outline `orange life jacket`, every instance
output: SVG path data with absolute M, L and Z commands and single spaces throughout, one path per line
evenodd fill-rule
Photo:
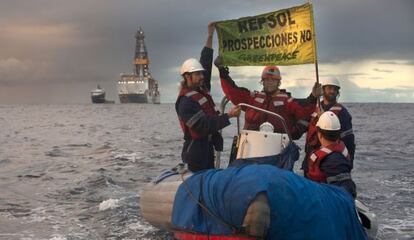
M 183 96 L 190 97 L 191 99 L 199 104 L 201 108 L 204 113 L 210 116 L 218 116 L 218 111 L 216 111 L 214 102 L 209 92 L 203 91 L 197 91 L 190 89 L 186 88 L 182 88 L 180 92 L 179 93 L 178 98 L 183 97 Z M 185 122 L 178 116 L 180 124 L 181 127 L 184 134 L 185 135 L 189 135 L 193 140 L 203 137 L 202 135 L 201 135 L 193 129 L 187 126 Z
M 342 141 L 339 141 L 339 143 L 335 143 L 330 145 L 326 147 L 322 147 L 315 151 L 311 154 L 310 155 L 307 160 L 308 164 L 308 168 L 306 173 L 306 177 L 314 181 L 322 183 L 326 183 L 326 175 L 320 170 L 320 166 L 321 162 L 325 157 L 334 152 L 336 152 L 340 153 L 344 156 L 349 160 L 350 160 L 350 156 L 347 149 L 345 145 Z

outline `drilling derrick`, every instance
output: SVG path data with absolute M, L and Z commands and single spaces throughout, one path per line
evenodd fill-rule
M 157 104 L 160 103 L 160 94 L 158 90 L 158 82 L 152 77 L 150 73 L 149 68 L 150 61 L 149 61 L 147 49 L 144 40 L 145 36 L 142 28 L 139 28 L 135 36 L 136 40 L 135 53 L 133 63 L 134 69 L 132 74 L 121 74 L 118 83 L 118 93 L 121 103 L 153 103 Z

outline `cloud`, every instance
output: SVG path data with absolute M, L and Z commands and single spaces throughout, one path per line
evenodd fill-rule
M 299 81 L 309 81 L 309 79 L 307 78 L 297 78 L 294 80 Z
M 405 60 L 401 61 L 395 60 L 393 61 L 378 61 L 377 64 L 386 65 L 414 65 L 414 60 L 408 61 Z
M 414 39 L 414 32 L 410 30 L 409 22 L 414 22 L 414 15 L 410 13 L 414 6 L 414 2 L 408 0 L 404 1 L 391 2 L 382 0 L 378 1 L 371 0 L 363 1 L 352 0 L 350 1 L 323 1 L 315 2 L 315 22 L 317 30 L 318 43 L 320 56 L 323 62 L 339 61 L 348 59 L 369 58 L 381 58 L 388 59 L 392 58 L 405 59 L 412 59 L 411 55 L 414 53 L 414 47 L 409 39 Z
M 43 76 L 49 74 L 50 70 L 48 64 L 44 62 L 36 62 L 29 60 L 22 60 L 14 58 L 9 58 L 5 59 L 0 59 L 0 84 L 4 86 L 17 86 L 23 83 L 27 84 L 36 83 L 36 84 L 43 83 L 47 83 L 48 81 L 43 79 Z
M 348 73 L 346 74 L 340 74 L 340 76 L 350 77 L 351 76 L 366 76 L 370 74 L 364 73 Z
M 43 48 L 52 48 L 66 47 L 84 42 L 84 39 L 80 39 L 79 33 L 72 25 L 68 24 L 48 24 L 12 23 L 14 24 L 3 25 L 2 32 L 3 32 L 2 37 L 3 41 L 13 43 L 13 45 L 20 45 L 27 44 L 39 47 L 40 46 Z
M 377 64 L 392 65 L 397 65 L 398 63 L 398 65 L 402 63 L 398 61 L 378 61 Z
M 374 68 L 373 70 L 377 72 L 388 73 L 393 73 L 394 71 L 393 70 L 389 70 L 385 69 Z
M 135 41 L 134 36 L 138 26 L 142 26 L 146 35 L 146 42 L 151 62 L 150 72 L 160 83 L 162 98 L 173 102 L 177 94 L 175 84 L 180 79 L 177 70 L 183 61 L 190 57 L 198 57 L 207 35 L 207 23 L 211 21 L 229 19 L 258 14 L 302 4 L 303 1 L 259 1 L 239 0 L 220 1 L 158 0 L 126 0 L 122 1 L 104 0 L 69 1 L 59 0 L 33 0 L 0 1 L 0 28 L 3 32 L 0 36 L 0 88 L 8 86 L 8 91 L 3 91 L 0 102 L 10 102 L 11 96 L 20 94 L 19 89 L 26 88 L 24 92 L 30 102 L 36 96 L 40 99 L 50 92 L 56 93 L 64 101 L 89 102 L 89 90 L 99 83 L 106 88 L 108 96 L 116 98 L 116 80 L 121 72 L 131 72 Z M 409 0 L 388 1 L 384 0 L 356 0 L 342 1 L 321 0 L 314 2 L 319 61 L 321 65 L 331 65 L 329 69 L 320 68 L 320 75 L 329 75 L 334 69 L 340 76 L 378 79 L 378 72 L 372 69 L 392 69 L 388 66 L 414 65 L 414 46 L 411 41 L 414 37 L 414 31 L 411 30 L 414 17 L 411 11 L 414 7 L 414 2 Z M 292 67 L 282 67 L 284 87 L 302 86 L 308 89 L 307 79 L 314 82 L 315 74 L 313 67 Z M 231 69 L 233 77 L 249 88 L 260 89 L 259 79 L 261 68 L 242 67 Z M 382 67 L 376 67 L 371 64 L 360 68 L 354 64 L 373 59 Z M 412 72 L 405 70 L 404 74 L 408 76 Z M 213 94 L 221 95 L 220 89 Z M 397 69 L 393 74 L 401 74 Z M 214 86 L 220 87 L 218 80 Z M 405 79 L 403 84 L 410 86 Z M 216 38 L 213 46 L 217 48 Z M 35 86 L 43 85 L 36 90 Z
M 340 81 L 341 86 L 339 102 L 414 102 L 414 87 L 410 86 L 405 86 L 403 90 L 400 86 L 394 88 L 380 89 L 373 89 L 364 87 L 360 87 L 351 80 L 345 78 L 341 78 Z M 309 90 L 302 87 L 292 87 L 287 90 L 292 91 L 292 96 L 297 97 L 301 97 L 306 96 L 310 93 Z
M 405 90 L 412 91 L 414 93 L 414 91 L 411 90 L 414 88 L 412 86 L 402 85 L 397 85 L 396 88 L 407 89 Z

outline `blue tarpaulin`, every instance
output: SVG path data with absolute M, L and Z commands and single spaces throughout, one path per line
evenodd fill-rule
M 247 164 L 236 167 L 232 167 L 222 170 L 209 170 L 196 173 L 180 185 L 176 195 L 173 210 L 172 223 L 179 228 L 204 234 L 219 235 L 229 235 L 233 233 L 233 227 L 240 231 L 248 206 L 258 193 L 266 192 L 270 204 L 271 218 L 267 239 L 367 239 L 363 228 L 358 219 L 353 198 L 344 190 L 338 187 L 313 182 L 286 170 L 280 169 L 270 165 Z M 201 208 L 197 200 L 212 213 L 214 217 Z

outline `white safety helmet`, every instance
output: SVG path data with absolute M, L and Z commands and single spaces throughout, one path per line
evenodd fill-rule
M 273 133 L 274 131 L 274 127 L 271 123 L 267 122 L 265 122 L 261 124 L 259 128 L 260 130 L 260 132 L 269 132 Z
M 335 113 L 331 111 L 326 111 L 320 116 L 318 121 L 317 122 L 316 126 L 320 128 L 321 129 L 331 131 L 337 131 L 341 129 L 340 121 L 339 120 Z
M 182 75 L 185 73 L 190 73 L 199 71 L 203 71 L 205 70 L 198 60 L 194 58 L 190 58 L 190 59 L 185 60 L 181 67 L 180 72 L 181 76 Z
M 327 77 L 322 77 L 321 80 L 322 87 L 325 86 L 329 85 L 338 87 L 339 90 L 340 88 L 341 87 L 339 82 L 337 78 L 333 76 L 329 76 Z

